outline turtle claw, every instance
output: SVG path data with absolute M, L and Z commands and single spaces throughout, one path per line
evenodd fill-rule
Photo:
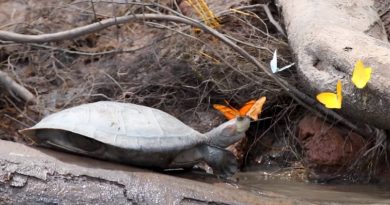
M 237 172 L 238 168 L 238 164 L 236 159 L 234 155 L 230 152 L 222 148 L 214 146 L 206 145 L 202 145 L 192 149 L 184 151 L 177 156 L 171 163 L 170 167 L 182 167 L 186 165 L 194 165 L 202 161 L 208 164 L 212 169 L 214 174 L 221 178 L 227 178 L 233 175 Z
M 226 178 L 231 176 L 235 174 L 237 172 L 238 168 L 238 164 L 236 159 L 234 155 L 230 152 L 224 149 L 217 147 L 209 146 L 205 146 L 203 151 L 205 155 L 204 159 L 209 166 L 213 169 L 213 173 L 218 176 L 222 178 Z
M 214 174 L 220 178 L 221 178 L 225 179 L 230 177 L 234 175 L 237 171 L 237 167 L 229 166 L 230 167 L 226 167 L 226 169 L 222 169 L 220 170 L 216 169 L 214 170 Z

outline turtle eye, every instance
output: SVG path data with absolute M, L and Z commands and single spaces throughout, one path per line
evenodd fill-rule
M 230 125 L 224 128 L 222 134 L 225 136 L 231 136 L 235 134 L 236 130 L 236 125 Z

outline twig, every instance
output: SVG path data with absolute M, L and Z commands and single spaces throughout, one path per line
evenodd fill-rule
M 276 28 L 284 37 L 288 37 L 287 36 L 283 29 L 280 25 L 273 17 L 267 4 L 263 4 L 261 5 L 266 13 L 266 14 L 270 21 Z
M 264 21 L 257 15 L 254 13 L 250 11 L 248 13 L 253 17 L 259 20 L 264 26 L 266 31 L 265 32 L 262 30 L 254 26 L 249 23 L 238 17 L 236 17 L 237 19 L 245 24 L 246 24 L 251 27 L 255 30 L 259 32 L 276 42 L 287 45 L 288 44 L 283 41 L 281 41 L 275 37 L 271 35 L 269 35 L 268 27 Z M 234 11 L 238 10 L 239 11 L 241 7 L 237 7 L 239 8 L 235 8 L 235 10 L 230 9 L 229 12 L 232 13 L 237 13 Z M 262 5 L 263 4 L 259 4 L 258 7 L 261 7 Z M 226 12 L 225 16 L 227 14 Z
M 9 97 L 5 96 L 5 101 L 6 99 L 7 103 L 10 103 L 13 107 L 15 109 L 28 120 L 32 122 L 34 124 L 38 123 L 35 120 L 28 116 L 26 112 L 21 110 Z
M 28 125 L 21 121 L 7 114 L 4 114 L 4 117 L 6 117 L 16 122 L 25 127 L 30 127 L 30 125 Z
M 34 102 L 35 100 L 35 96 L 29 91 L 24 87 L 20 85 L 10 77 L 9 78 L 8 74 L 2 71 L 0 71 L 0 84 L 2 84 L 8 91 L 11 95 L 15 95 L 14 94 L 22 98 L 24 101 L 29 102 Z
M 95 21 L 98 21 L 96 13 L 94 4 L 93 0 L 90 0 L 90 1 L 92 8 L 92 13 L 93 11 Z
M 255 5 L 243 6 L 234 8 L 234 9 L 239 10 L 251 10 L 259 8 L 257 7 L 262 7 L 266 13 L 267 16 L 269 20 L 276 28 L 284 37 L 288 37 L 287 36 L 280 24 L 274 19 L 270 11 L 268 4 L 253 4 Z M 225 15 L 233 12 L 230 10 L 226 11 L 225 11 L 218 13 L 218 16 L 223 15 Z
M 46 48 L 47 49 L 60 51 L 65 53 L 81 55 L 88 56 L 94 56 L 105 55 L 123 53 L 130 53 L 138 51 L 146 48 L 152 46 L 152 44 L 149 44 L 138 48 L 128 49 L 115 49 L 106 51 L 98 52 L 90 52 L 75 50 L 71 50 L 63 48 L 45 45 L 38 44 L 32 43 L 34 44 L 28 44 L 34 47 Z
M 172 21 L 187 24 L 201 29 L 208 32 L 229 46 L 250 62 L 260 69 L 278 84 L 294 99 L 304 107 L 322 117 L 325 117 L 318 110 L 330 116 L 363 136 L 369 136 L 372 134 L 365 129 L 359 128 L 332 110 L 327 109 L 312 98 L 303 93 L 286 81 L 273 74 L 268 68 L 251 55 L 228 38 L 216 30 L 207 26 L 204 24 L 198 21 L 185 16 L 167 7 L 161 5 L 157 5 L 172 12 L 179 16 L 156 14 L 136 14 L 129 16 L 124 16 L 107 19 L 99 22 L 65 31 L 49 34 L 31 35 L 19 34 L 7 31 L 0 31 L 0 40 L 11 41 L 23 43 L 39 43 L 56 41 L 74 38 L 101 30 L 114 25 L 126 23 L 132 21 L 143 20 Z M 255 79 L 255 75 L 251 73 L 248 75 L 242 73 L 243 76 L 250 80 Z

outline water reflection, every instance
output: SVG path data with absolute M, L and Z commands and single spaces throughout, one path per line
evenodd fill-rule
M 237 175 L 241 188 L 250 191 L 254 191 L 260 193 L 270 193 L 292 197 L 296 199 L 314 202 L 318 202 L 322 204 L 332 204 L 336 203 L 347 204 L 390 204 L 390 184 L 370 185 L 354 185 L 356 184 L 348 185 L 343 184 L 337 185 L 317 184 L 302 182 L 295 182 L 272 179 L 267 179 L 265 174 L 262 172 L 242 172 Z

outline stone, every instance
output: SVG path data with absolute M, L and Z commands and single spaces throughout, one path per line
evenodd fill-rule
M 307 115 L 298 124 L 297 136 L 300 144 L 304 152 L 305 160 L 309 166 L 317 170 L 329 172 L 342 171 L 358 159 L 358 158 L 365 150 L 366 141 L 363 137 L 355 133 L 330 124 L 317 117 Z

